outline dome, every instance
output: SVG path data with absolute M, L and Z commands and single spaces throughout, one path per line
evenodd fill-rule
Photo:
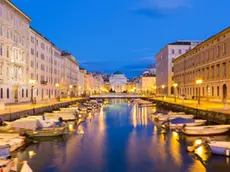
M 113 75 L 124 74 L 122 72 L 118 71 L 114 73 L 113 74 Z

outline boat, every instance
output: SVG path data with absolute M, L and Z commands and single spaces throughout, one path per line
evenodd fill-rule
M 69 107 L 67 108 L 60 108 L 60 111 L 65 112 L 72 112 L 73 113 L 77 112 L 77 108 L 75 107 Z
M 35 137 L 54 137 L 61 136 L 67 134 L 66 128 L 64 127 L 58 127 L 56 128 L 44 128 L 40 130 L 39 129 L 34 131 L 32 130 L 27 130 L 23 131 L 28 135 L 28 137 L 32 138 Z
M 219 155 L 230 156 L 230 141 L 212 141 L 208 143 L 208 144 L 210 148 L 212 153 L 215 154 Z
M 203 126 L 189 127 L 185 126 L 187 127 L 182 128 L 182 132 L 187 135 L 216 135 L 225 133 L 229 131 L 230 125 L 211 125 L 207 126 Z
M 6 144 L 7 145 L 0 146 L 0 172 L 6 172 L 17 171 L 17 158 L 14 159 L 14 160 L 9 157 L 11 157 L 10 150 L 10 145 Z
M 72 114 L 74 113 L 68 112 L 54 111 L 56 112 L 50 113 L 44 113 L 44 117 L 45 116 L 48 118 L 52 119 L 56 121 L 59 121 L 57 120 L 61 117 L 64 121 L 72 121 L 76 120 L 76 115 Z
M 10 145 L 9 144 L 1 145 L 0 143 L 0 159 L 6 159 L 10 157 L 11 156 L 10 151 Z
M 163 121 L 172 120 L 178 118 L 189 119 L 193 119 L 194 117 L 194 115 L 168 115 L 158 114 L 153 116 L 156 118 L 158 118 L 159 121 Z
M 207 120 L 200 120 L 186 119 L 180 118 L 176 118 L 172 120 L 171 120 L 169 124 L 170 128 L 173 129 L 178 129 L 183 127 L 184 126 L 200 126 L 205 124 Z
M 9 145 L 10 145 L 10 152 L 12 152 L 23 146 L 25 143 L 25 137 L 21 136 L 20 137 L 18 133 L 17 136 L 10 136 L 13 134 L 1 134 L 0 137 L 0 146 Z
M 13 168 L 14 170 L 15 168 L 15 164 L 13 160 L 11 159 L 0 159 L 0 172 L 11 172 Z

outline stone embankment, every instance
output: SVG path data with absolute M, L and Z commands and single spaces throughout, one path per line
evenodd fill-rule
M 29 109 L 17 111 L 18 112 L 10 112 L 2 114 L 0 113 L 0 117 L 4 120 L 10 121 L 18 119 L 25 116 L 35 115 L 39 115 L 44 113 L 47 112 L 51 112 L 55 110 L 57 110 L 61 108 L 68 107 L 68 106 L 84 100 L 86 99 L 78 99 L 76 100 L 72 100 L 63 102 L 59 102 L 54 104 L 43 105 L 42 107 L 38 107 L 34 106 L 34 107 Z
M 220 124 L 230 124 L 230 114 L 225 113 L 216 111 L 208 110 L 186 106 L 182 104 L 177 104 L 169 102 L 168 102 L 161 100 L 152 99 L 148 98 L 143 98 L 157 104 L 157 106 L 161 107 L 165 109 L 171 110 L 177 112 L 184 112 L 187 114 L 191 114 L 195 115 L 196 118 L 199 118 L 204 119 L 209 121 L 207 122 L 210 122 Z

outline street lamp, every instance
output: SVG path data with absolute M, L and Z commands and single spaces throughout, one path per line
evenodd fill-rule
M 59 89 L 58 88 L 61 86 L 59 85 L 61 84 L 57 83 L 56 82 L 55 87 L 58 89 L 58 93 L 57 100 L 60 101 Z
M 198 90 L 198 106 L 200 106 L 200 86 L 203 82 L 203 80 L 199 79 L 200 80 L 196 80 L 196 82 Z
M 178 85 L 179 84 L 175 83 L 173 84 L 174 88 L 174 102 L 176 102 L 176 95 L 177 97 L 176 93 L 176 89 Z
M 35 83 L 36 83 L 36 80 L 31 79 L 30 78 L 29 83 L 31 86 L 31 103 L 33 103 L 33 99 L 34 95 L 33 95 Z
M 72 98 L 72 91 L 73 85 L 69 85 L 70 91 L 69 90 L 70 98 Z

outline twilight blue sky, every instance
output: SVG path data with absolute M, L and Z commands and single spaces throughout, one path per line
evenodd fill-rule
M 109 73 L 119 70 L 125 73 L 129 77 L 137 76 L 150 64 L 154 61 L 154 55 L 166 44 L 180 39 L 199 40 L 205 39 L 229 26 L 230 12 L 230 0 L 132 0 L 59 0 L 12 0 L 15 4 L 32 18 L 32 26 L 41 33 L 55 43 L 58 48 L 71 52 L 76 58 L 80 65 L 90 71 L 99 71 Z

